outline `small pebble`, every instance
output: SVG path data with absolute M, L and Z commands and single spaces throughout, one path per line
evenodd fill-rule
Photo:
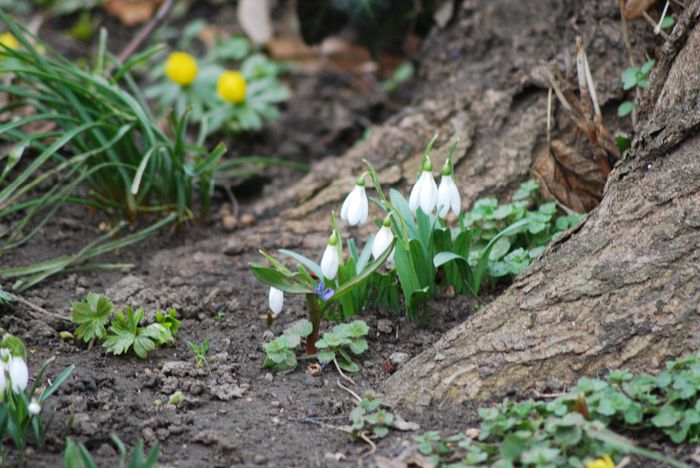
M 235 216 L 228 214 L 229 215 L 224 215 L 222 218 L 222 224 L 224 228 L 225 229 L 230 231 L 235 230 L 238 226 L 238 220 Z
M 393 365 L 398 367 L 403 365 L 404 364 L 408 361 L 410 357 L 408 353 L 400 352 L 395 352 L 390 355 L 389 359 L 390 361 Z

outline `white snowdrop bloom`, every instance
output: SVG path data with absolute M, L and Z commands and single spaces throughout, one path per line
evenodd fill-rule
M 7 367 L 5 363 L 3 362 L 0 366 L 0 393 L 4 392 L 7 385 L 7 381 L 6 376 Z
M 284 298 L 283 291 L 280 290 L 274 287 L 270 287 L 269 296 L 269 307 L 271 311 L 273 316 L 276 317 L 281 313 L 283 306 Z
M 437 199 L 437 186 L 432 174 L 432 164 L 427 158 L 423 166 L 423 171 L 418 180 L 412 189 L 409 199 L 409 207 L 414 213 L 419 206 L 424 213 L 428 214 L 432 212 L 436 205 Z
M 27 365 L 22 357 L 12 356 L 8 364 L 8 372 L 13 393 L 18 393 L 27 387 L 29 374 Z
M 350 225 L 354 226 L 360 224 L 364 224 L 368 218 L 368 201 L 365 189 L 365 183 L 363 178 L 359 178 L 353 189 L 346 198 L 341 208 L 341 219 L 346 220 Z
M 451 209 L 454 214 L 459 216 L 461 209 L 461 200 L 458 188 L 454 182 L 451 168 L 446 164 L 438 190 L 437 197 L 437 211 L 440 218 L 444 219 L 449 211 Z
M 334 232 L 329 238 L 328 243 L 321 259 L 321 269 L 323 276 L 331 280 L 332 280 L 336 277 L 339 265 L 338 244 L 338 235 Z
M 393 233 L 391 229 L 391 222 L 388 216 L 374 238 L 371 249 L 372 257 L 375 259 L 379 258 L 386 250 L 391 244 L 394 238 Z
M 28 412 L 33 415 L 38 415 L 41 411 L 41 407 L 37 400 L 33 398 L 28 406 Z

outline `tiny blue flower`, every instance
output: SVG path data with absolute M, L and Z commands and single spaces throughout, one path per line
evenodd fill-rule
M 321 298 L 323 302 L 328 301 L 334 294 L 334 290 L 330 287 L 325 289 L 325 285 L 324 281 L 320 281 L 320 282 L 313 290 L 316 295 Z

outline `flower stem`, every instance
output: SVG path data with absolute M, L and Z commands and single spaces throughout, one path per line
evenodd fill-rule
M 306 294 L 307 302 L 308 319 L 312 324 L 312 333 L 307 337 L 306 346 L 306 351 L 307 355 L 316 355 L 316 341 L 318 340 L 320 327 L 321 313 L 319 301 L 315 294 Z

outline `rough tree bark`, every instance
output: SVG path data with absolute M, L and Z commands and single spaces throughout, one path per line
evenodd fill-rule
M 700 131 L 700 1 L 695 1 L 682 15 L 652 75 L 652 84 L 640 109 L 637 134 L 633 146 L 609 177 L 601 205 L 580 225 L 554 243 L 502 296 L 455 328 L 386 381 L 384 389 L 391 402 L 414 408 L 429 404 L 477 402 L 516 394 L 520 397 L 539 391 L 566 387 L 582 375 L 595 375 L 611 368 L 649 369 L 658 367 L 663 361 L 700 348 Z

